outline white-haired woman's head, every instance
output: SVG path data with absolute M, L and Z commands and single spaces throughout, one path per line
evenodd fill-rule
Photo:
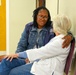
M 58 32 L 58 33 L 66 35 L 70 29 L 71 27 L 71 22 L 69 18 L 67 16 L 63 15 L 58 15 L 54 17 L 53 20 L 53 28 L 54 32 Z

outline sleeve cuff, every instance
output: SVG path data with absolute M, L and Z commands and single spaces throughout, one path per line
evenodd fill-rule
M 22 52 L 18 53 L 20 58 L 27 58 L 27 53 L 25 52 Z

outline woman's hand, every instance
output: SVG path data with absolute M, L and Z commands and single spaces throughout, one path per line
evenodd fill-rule
M 12 61 L 13 58 L 18 58 L 19 55 L 17 54 L 10 54 L 12 55 L 7 55 L 3 58 L 7 58 L 5 59 Z
M 62 48 L 68 47 L 72 40 L 72 36 L 68 35 L 66 36 L 65 36 L 61 39 L 64 39 L 64 41 L 62 45 Z

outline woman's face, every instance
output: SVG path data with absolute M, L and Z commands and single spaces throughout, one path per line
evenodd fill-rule
M 45 25 L 48 19 L 48 13 L 45 9 L 41 9 L 38 13 L 37 18 L 38 28 L 43 28 Z

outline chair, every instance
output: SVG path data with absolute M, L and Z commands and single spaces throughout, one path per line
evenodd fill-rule
M 73 56 L 75 44 L 75 38 L 74 38 L 71 43 L 70 51 L 66 61 L 66 63 L 64 71 L 65 74 L 68 75 L 71 64 Z

